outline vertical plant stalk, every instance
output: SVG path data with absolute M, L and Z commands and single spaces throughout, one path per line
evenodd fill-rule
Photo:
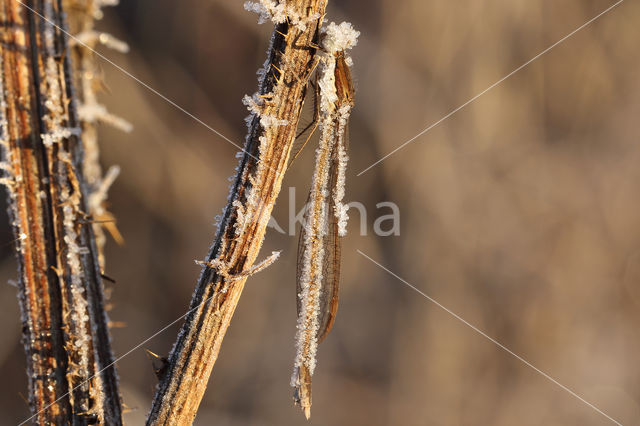
M 70 42 L 76 103 L 78 107 L 78 114 L 82 130 L 82 138 L 84 150 L 83 169 L 88 191 L 88 202 L 89 212 L 95 221 L 93 225 L 100 266 L 104 270 L 105 266 L 104 249 L 106 242 L 106 230 L 120 245 L 124 241 L 115 224 L 116 220 L 115 216 L 107 210 L 106 202 L 108 189 L 120 172 L 119 166 L 111 166 L 104 176 L 100 163 L 97 128 L 97 123 L 104 123 L 126 132 L 132 131 L 132 125 L 127 121 L 108 112 L 105 106 L 99 103 L 97 95 L 103 84 L 99 67 L 93 49 L 101 45 L 122 53 L 127 53 L 129 49 L 127 44 L 106 33 L 95 30 L 96 21 L 103 18 L 102 6 L 116 6 L 119 0 L 63 0 L 63 7 L 67 11 L 69 30 L 74 37 Z
M 121 408 L 109 339 L 96 246 L 88 212 L 86 190 L 82 168 L 83 151 L 75 108 L 67 40 L 56 27 L 65 28 L 60 0 L 25 1 L 26 7 L 14 0 L 0 0 L 0 7 L 0 121 L 1 169 L 9 197 L 9 211 L 16 238 L 20 279 L 19 290 L 29 385 L 29 399 L 34 420 L 40 424 L 121 424 Z
M 276 24 L 263 71 L 258 94 L 244 100 L 252 113 L 247 120 L 249 130 L 244 150 L 215 241 L 209 253 L 194 293 L 188 314 L 169 357 L 165 375 L 160 381 L 147 422 L 148 425 L 191 424 L 194 419 L 227 329 L 240 297 L 248 274 L 252 269 L 263 241 L 267 224 L 281 186 L 295 136 L 307 83 L 314 66 L 318 31 L 328 0 L 292 0 L 278 2 L 263 0 L 257 4 L 246 4 L 246 8 L 260 12 L 262 18 L 271 20 Z

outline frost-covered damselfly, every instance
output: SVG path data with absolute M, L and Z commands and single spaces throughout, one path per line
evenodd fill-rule
M 354 89 L 350 70 L 351 60 L 344 52 L 355 44 L 358 34 L 348 22 L 338 25 L 331 23 L 323 32 L 316 83 L 317 101 L 317 122 L 320 133 L 319 145 L 316 151 L 315 165 L 305 218 L 299 241 L 297 271 L 297 308 L 298 316 L 296 340 L 296 355 L 291 384 L 295 388 L 294 399 L 303 409 L 306 417 L 310 417 L 311 397 L 311 380 L 316 364 L 316 354 L 318 343 L 324 339 L 331 329 L 337 313 L 340 272 L 340 262 L 341 238 L 346 234 L 347 206 L 342 202 L 345 190 L 345 175 L 348 158 L 346 130 L 349 117 L 354 104 Z

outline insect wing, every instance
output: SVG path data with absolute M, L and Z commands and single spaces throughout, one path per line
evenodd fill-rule
M 328 229 L 324 232 L 323 239 L 324 256 L 323 257 L 323 274 L 322 291 L 320 297 L 320 312 L 318 336 L 318 341 L 321 342 L 329 333 L 333 325 L 337 313 L 339 297 L 339 289 L 341 258 L 341 238 L 338 234 L 338 217 L 333 199 L 338 181 L 337 146 L 333 150 L 335 155 L 332 155 L 328 187 L 331 195 L 329 202 L 327 226 Z
M 305 94 L 302 108 L 304 108 L 300 116 L 303 117 L 310 115 L 312 116 L 311 121 L 298 132 L 291 149 L 291 153 L 287 169 L 288 170 L 301 153 L 314 134 L 319 124 L 319 93 L 318 95 L 319 88 L 316 76 L 316 80 L 315 84 L 310 82 L 308 86 L 305 89 Z M 312 99 L 307 99 L 310 95 Z

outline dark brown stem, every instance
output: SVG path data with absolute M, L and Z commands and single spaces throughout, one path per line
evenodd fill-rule
M 61 1 L 45 0 L 25 2 L 26 7 L 14 0 L 0 0 L 1 43 L 0 48 L 0 112 L 3 182 L 8 189 L 10 212 L 17 244 L 20 277 L 19 296 L 23 318 L 23 338 L 26 350 L 32 417 L 38 424 L 121 424 L 121 408 L 104 310 L 102 286 L 93 231 L 87 223 L 86 185 L 83 178 L 81 133 L 75 111 L 67 40 L 60 27 L 64 28 Z
M 246 278 L 241 275 L 250 269 L 256 259 L 264 237 L 267 223 L 281 186 L 295 136 L 306 86 L 313 68 L 317 34 L 328 0 L 290 0 L 283 2 L 297 19 L 291 18 L 276 26 L 273 33 L 265 72 L 251 118 L 244 152 L 216 239 L 207 257 L 208 266 L 203 269 L 190 305 L 190 309 L 169 359 L 165 376 L 159 383 L 147 424 L 151 425 L 180 424 L 192 424 L 220 349 L 221 344 L 242 292 Z M 301 17 L 305 24 L 295 24 Z M 228 279 L 234 275 L 242 278 Z M 216 269 L 211 265 L 222 265 Z

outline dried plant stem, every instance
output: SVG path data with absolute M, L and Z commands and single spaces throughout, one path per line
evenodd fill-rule
M 20 276 L 19 295 L 22 310 L 23 338 L 26 352 L 32 417 L 38 424 L 121 424 L 121 407 L 103 303 L 102 285 L 96 247 L 88 213 L 86 191 L 82 168 L 81 130 L 75 113 L 67 41 L 63 33 L 14 0 L 0 0 L 1 41 L 0 50 L 0 144 L 2 148 L 2 181 L 8 189 L 9 209 L 16 238 Z M 25 4 L 60 27 L 65 28 L 60 1 L 42 0 Z
M 280 189 L 295 136 L 306 86 L 314 65 L 317 32 L 328 0 L 291 0 L 281 3 L 287 18 L 277 23 L 273 34 L 263 77 L 258 95 L 245 100 L 252 112 L 245 148 L 216 239 L 209 253 L 190 305 L 190 309 L 168 361 L 166 374 L 159 383 L 147 424 L 191 424 L 196 414 L 223 339 L 242 292 L 246 278 L 245 272 L 251 269 L 261 247 L 270 215 Z M 278 18 L 267 10 L 276 23 Z
M 100 121 L 126 132 L 132 130 L 132 125 L 123 119 L 108 112 L 105 106 L 99 103 L 97 94 L 102 88 L 101 70 L 93 50 L 100 44 L 123 53 L 128 52 L 128 45 L 110 35 L 96 30 L 95 22 L 103 16 L 102 7 L 116 5 L 118 0 L 63 0 L 63 7 L 68 13 L 69 32 L 75 36 L 70 40 L 75 93 L 81 127 L 84 152 L 83 169 L 88 191 L 88 202 L 89 212 L 96 221 L 93 225 L 100 266 L 105 269 L 104 247 L 106 243 L 105 228 L 119 244 L 124 241 L 116 226 L 116 219 L 106 208 L 107 190 L 119 173 L 119 167 L 111 166 L 104 177 L 100 163 L 97 126 Z

